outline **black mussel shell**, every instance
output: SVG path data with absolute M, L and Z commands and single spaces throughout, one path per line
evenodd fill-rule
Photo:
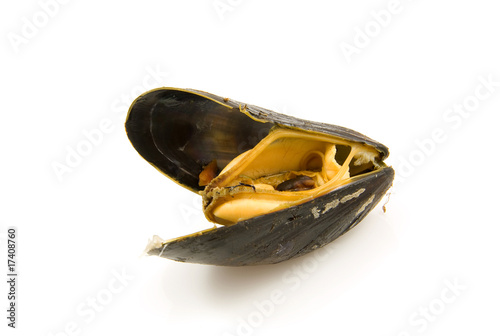
M 125 125 L 128 136 L 132 144 L 142 157 L 163 173 L 178 183 L 191 190 L 198 191 L 204 189 L 198 185 L 198 176 L 204 167 L 216 157 L 219 170 L 225 167 L 230 161 L 243 152 L 252 148 L 269 133 L 272 127 L 276 125 L 336 136 L 354 142 L 364 143 L 380 151 L 380 162 L 389 154 L 388 148 L 362 134 L 343 127 L 300 119 L 196 90 L 168 88 L 159 88 L 145 93 L 137 98 L 131 105 Z

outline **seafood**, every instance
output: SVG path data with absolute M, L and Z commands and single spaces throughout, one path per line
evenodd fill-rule
M 218 225 L 210 229 L 165 241 L 156 236 L 148 245 L 146 253 L 179 261 L 205 264 L 235 266 L 266 264 L 273 264 L 303 255 L 329 243 L 359 223 L 383 197 L 394 180 L 394 170 L 383 162 L 389 153 L 387 147 L 353 130 L 333 125 L 299 119 L 197 90 L 169 88 L 158 88 L 142 94 L 131 105 L 125 125 L 128 137 L 139 154 L 158 170 L 182 186 L 202 196 L 204 213 L 208 220 Z

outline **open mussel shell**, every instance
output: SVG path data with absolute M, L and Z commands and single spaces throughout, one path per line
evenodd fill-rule
M 203 195 L 206 216 L 212 221 L 226 225 L 165 241 L 155 236 L 146 249 L 146 253 L 179 261 L 206 264 L 236 266 L 278 263 L 302 255 L 327 244 L 346 232 L 364 218 L 386 193 L 393 181 L 394 171 L 382 162 L 389 154 L 387 147 L 357 132 L 342 127 L 299 119 L 197 90 L 169 88 L 159 88 L 145 93 L 137 98 L 130 108 L 125 125 L 128 137 L 139 154 L 161 172 L 182 186 Z M 325 173 L 326 169 L 306 166 L 304 176 L 299 172 L 288 173 L 270 182 L 268 175 L 279 175 L 280 170 L 295 160 L 293 150 L 303 137 L 306 148 L 317 154 L 314 160 L 334 157 L 335 165 Z M 253 216 L 224 218 L 214 208 L 221 202 L 231 210 L 239 206 L 231 203 L 234 199 L 246 202 L 246 197 L 253 198 L 263 195 L 263 199 L 285 199 L 271 212 L 255 212 Z M 277 150 L 283 163 L 270 163 L 276 167 L 268 169 L 265 177 L 249 177 L 256 171 L 237 167 L 257 165 L 259 158 L 272 157 Z M 302 179 L 319 187 L 304 191 L 282 190 L 283 186 Z M 210 166 L 221 175 L 202 185 L 200 177 Z M 268 149 L 262 149 L 268 138 L 274 136 L 277 140 L 269 141 Z M 263 179 L 272 186 L 259 190 Z M 281 155 L 277 143 L 288 147 Z M 247 179 L 257 182 L 248 185 Z M 278 138 L 283 133 L 289 138 Z M 329 148 L 330 152 L 324 152 L 323 148 Z

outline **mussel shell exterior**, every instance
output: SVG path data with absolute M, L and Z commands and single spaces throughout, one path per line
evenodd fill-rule
M 148 251 L 148 255 L 155 255 L 183 262 L 231 266 L 238 266 L 268 264 L 273 264 L 304 255 L 331 242 L 352 228 L 363 219 L 380 200 L 391 185 L 394 177 L 394 172 L 392 168 L 386 167 L 311 201 L 276 212 L 242 221 L 232 226 L 217 228 L 196 236 L 189 236 L 171 241 Z
M 163 173 L 181 185 L 193 191 L 198 191 L 204 189 L 198 185 L 198 177 L 204 166 L 216 158 L 219 170 L 225 167 L 230 161 L 243 152 L 252 148 L 267 135 L 273 126 L 287 127 L 336 136 L 346 140 L 367 144 L 379 151 L 381 161 L 389 154 L 387 147 L 355 131 L 343 127 L 300 119 L 278 113 L 262 108 L 200 91 L 188 89 L 160 88 L 145 93 L 138 97 L 130 107 L 125 126 L 129 139 L 141 156 Z

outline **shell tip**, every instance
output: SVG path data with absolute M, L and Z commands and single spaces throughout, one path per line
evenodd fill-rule
M 154 235 L 153 237 L 149 239 L 146 247 L 142 254 L 142 256 L 149 255 L 149 253 L 151 250 L 158 249 L 163 246 L 164 240 L 165 239 L 163 239 L 157 235 Z

